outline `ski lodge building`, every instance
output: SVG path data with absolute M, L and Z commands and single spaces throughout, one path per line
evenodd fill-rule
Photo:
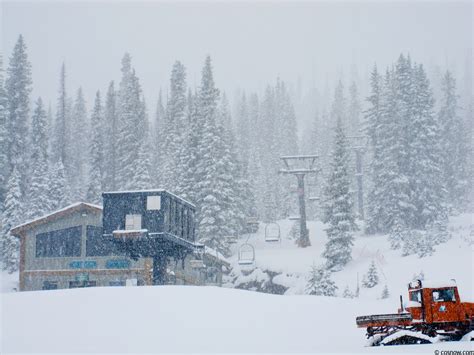
M 183 199 L 163 190 L 149 190 L 145 191 L 115 192 L 103 193 L 104 207 L 82 202 L 76 203 L 44 216 L 22 224 L 12 229 L 11 233 L 20 239 L 19 290 L 23 291 L 57 289 L 83 287 L 167 284 L 222 285 L 222 272 L 230 267 L 222 255 L 195 242 L 194 237 L 194 219 L 195 207 Z M 196 261 L 196 249 L 201 257 Z

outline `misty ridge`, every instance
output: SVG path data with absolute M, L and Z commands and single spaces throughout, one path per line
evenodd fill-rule
M 235 87 L 228 92 L 218 86 L 214 77 L 219 75 L 211 54 L 201 60 L 199 74 L 191 74 L 179 59 L 172 64 L 167 80 L 156 84 L 152 91 L 159 97 L 149 100 L 132 53 L 125 53 L 119 62 L 106 64 L 120 69 L 120 78 L 87 93 L 79 85 L 71 89 L 67 60 L 57 67 L 57 77 L 47 79 L 55 83 L 57 94 L 54 102 L 35 97 L 34 56 L 28 38 L 19 35 L 2 68 L 0 79 L 0 200 L 2 204 L 2 251 L 4 268 L 14 271 L 18 264 L 18 241 L 8 233 L 12 227 L 78 201 L 101 204 L 103 191 L 164 188 L 196 204 L 197 235 L 201 242 L 229 257 L 232 245 L 245 232 L 248 218 L 270 223 L 298 214 L 294 178 L 280 175 L 282 155 L 317 154 L 318 173 L 306 180 L 308 218 L 328 223 L 327 233 L 330 239 L 324 252 L 330 269 L 339 269 L 350 261 L 353 232 L 361 229 L 368 234 L 389 233 L 391 246 L 406 255 L 418 253 L 420 257 L 432 253 L 433 247 L 447 239 L 446 226 L 449 215 L 472 210 L 473 193 L 472 111 L 471 68 L 430 67 L 402 49 L 384 65 L 377 65 L 374 57 L 363 69 L 352 63 L 349 75 L 332 75 L 316 83 L 312 73 L 302 74 L 296 82 L 282 79 L 276 74 L 272 80 L 258 82 L 260 90 Z M 81 79 L 87 87 L 92 77 L 85 75 Z

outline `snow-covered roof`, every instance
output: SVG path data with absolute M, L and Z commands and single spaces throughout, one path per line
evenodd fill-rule
M 133 190 L 115 191 L 111 191 L 103 192 L 102 195 L 116 194 L 133 193 L 166 193 L 172 196 L 177 199 L 182 201 L 194 207 L 196 207 L 194 204 L 187 200 L 179 196 L 178 196 L 171 192 L 167 190 L 163 189 L 144 189 L 142 190 Z
M 438 288 L 449 287 L 453 287 L 457 286 L 456 283 L 457 282 L 453 279 L 449 280 L 430 280 L 422 281 L 422 287 L 425 288 Z
M 11 234 L 16 235 L 22 231 L 29 229 L 39 224 L 45 223 L 68 214 L 79 210 L 86 209 L 100 213 L 102 212 L 102 206 L 97 205 L 85 202 L 76 202 L 61 209 L 57 210 L 45 215 L 18 225 L 11 229 Z
M 227 265 L 230 265 L 223 254 L 222 254 L 216 250 L 207 246 L 204 247 L 204 252 L 206 255 L 214 258 L 221 262 L 222 262 Z

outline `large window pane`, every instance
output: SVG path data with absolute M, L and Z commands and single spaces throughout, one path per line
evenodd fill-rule
M 82 226 L 77 226 L 45 233 L 36 234 L 36 257 L 60 257 L 81 256 L 81 244 Z

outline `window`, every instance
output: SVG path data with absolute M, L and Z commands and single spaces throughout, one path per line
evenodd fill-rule
M 109 286 L 125 286 L 126 284 L 125 280 L 114 280 L 109 282 Z
M 70 281 L 69 284 L 69 288 L 80 288 L 91 287 L 95 287 L 96 285 L 96 281 Z
M 44 280 L 42 289 L 45 290 L 53 290 L 58 288 L 58 284 L 57 281 L 45 281 Z
M 184 207 L 183 212 L 183 236 L 185 239 L 189 239 L 188 228 L 188 208 L 186 207 Z
M 182 233 L 182 206 L 179 204 L 177 204 L 176 223 L 176 235 L 180 237 L 181 237 Z
M 434 302 L 456 302 L 454 289 L 442 289 L 440 290 L 436 290 L 432 292 Z
M 164 230 L 165 232 L 169 232 L 170 230 L 170 203 L 168 199 L 168 202 L 165 202 L 165 206 L 164 221 Z
M 170 218 L 170 233 L 172 234 L 176 234 L 176 203 L 174 200 L 170 200 L 171 217 Z
M 161 208 L 161 196 L 147 196 L 147 210 L 160 210 Z
M 110 255 L 119 254 L 117 249 L 113 241 L 103 237 L 103 231 L 101 227 L 87 225 L 86 230 L 86 256 L 106 256 Z
M 36 257 L 76 257 L 81 255 L 81 243 L 82 227 L 79 226 L 44 233 L 36 234 Z
M 193 210 L 189 210 L 188 217 L 189 217 L 188 230 L 188 235 L 190 240 L 194 241 L 195 232 L 194 228 L 194 212 Z
M 138 214 L 128 214 L 126 215 L 125 230 L 140 230 L 142 227 L 141 223 L 142 221 L 142 216 Z
M 417 291 L 413 292 L 410 292 L 410 301 L 413 301 L 421 303 L 421 291 Z

